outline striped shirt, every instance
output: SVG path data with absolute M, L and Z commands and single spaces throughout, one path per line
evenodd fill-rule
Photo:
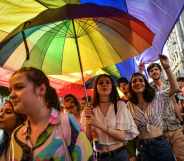
M 148 104 L 147 109 L 144 111 L 136 105 L 131 102 L 129 102 L 128 101 L 127 106 L 131 113 L 137 126 L 140 133 L 141 134 L 145 132 L 149 133 L 151 127 L 160 128 L 163 132 L 163 126 L 162 113 L 163 115 L 166 100 L 169 98 L 165 93 L 157 93 L 155 97 L 152 102 Z
M 165 101 L 164 109 L 164 113 L 162 115 L 163 122 L 164 132 L 176 130 L 182 127 L 179 120 L 176 115 L 175 109 L 175 105 L 176 106 L 178 105 L 176 104 L 174 96 L 172 96 L 167 99 Z M 168 95 L 169 95 L 169 88 L 170 90 L 168 82 L 164 81 L 164 82 L 161 87 L 162 88 L 158 88 L 154 83 L 154 82 L 151 84 L 154 89 L 155 89 L 157 93 L 164 93 Z

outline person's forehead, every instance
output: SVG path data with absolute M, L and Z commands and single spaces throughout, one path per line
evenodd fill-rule
M 121 82 L 120 85 L 121 86 L 125 86 L 129 84 L 125 82 Z
M 105 76 L 101 76 L 98 81 L 104 81 L 102 80 L 107 81 L 105 80 L 111 81 L 111 79 L 109 77 Z
M 153 70 L 160 70 L 158 66 L 153 66 L 150 70 L 150 71 Z
M 66 101 L 73 101 L 74 99 L 75 98 L 68 96 L 70 97 L 67 97 L 63 100 Z
M 134 77 L 133 75 L 132 80 L 138 79 L 139 81 L 139 79 L 143 80 L 144 78 L 142 76 L 138 75 L 135 76 Z
M 22 73 L 18 73 L 14 75 L 10 78 L 9 82 L 11 86 L 11 84 L 14 84 L 23 82 L 27 80 L 26 76 Z

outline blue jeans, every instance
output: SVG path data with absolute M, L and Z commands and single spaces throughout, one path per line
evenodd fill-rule
M 122 150 L 108 155 L 109 154 L 106 155 L 102 155 L 104 156 L 97 155 L 97 161 L 129 161 L 128 158 L 128 153 L 126 149 L 125 148 L 123 149 Z
M 142 140 L 139 140 L 138 145 L 138 150 L 140 153 L 140 161 L 175 161 L 175 158 L 172 152 L 172 151 L 171 147 L 169 143 L 165 138 L 161 137 L 159 137 L 155 138 Z

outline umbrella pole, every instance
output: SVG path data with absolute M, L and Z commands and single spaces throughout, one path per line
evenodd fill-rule
M 72 23 L 74 31 L 74 37 L 76 45 L 78 57 L 79 58 L 79 62 L 81 74 L 83 84 L 85 97 L 86 98 L 87 106 L 89 104 L 88 95 L 87 96 L 87 91 L 85 83 L 84 74 L 82 65 L 80 51 L 78 42 L 78 38 L 76 32 L 74 21 L 72 18 Z
M 75 26 L 73 18 L 72 20 L 72 24 L 73 26 L 75 39 L 77 50 L 79 60 L 80 68 L 82 79 L 83 84 L 84 88 L 84 91 L 86 99 L 87 106 L 91 107 L 88 99 L 86 86 L 85 83 L 84 75 L 83 70 L 81 59 L 79 47 L 77 37 Z M 94 134 L 96 134 L 95 131 Z M 97 157 L 96 160 L 97 161 Z
M 26 53 L 26 60 L 29 60 L 30 55 L 29 48 L 27 43 L 26 36 L 24 32 L 25 31 L 20 32 L 22 33 L 22 35 L 25 47 Z
M 30 56 L 30 54 L 28 44 L 26 39 L 26 35 L 24 31 L 25 28 L 28 23 L 31 23 L 29 21 L 27 22 L 25 22 L 23 28 L 21 32 L 23 39 L 24 44 L 26 52 L 26 60 L 29 60 Z

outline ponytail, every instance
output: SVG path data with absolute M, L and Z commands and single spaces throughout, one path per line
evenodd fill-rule
M 59 111 L 60 111 L 60 102 L 57 94 L 55 89 L 53 87 L 49 86 L 48 85 L 47 90 L 45 95 L 45 99 L 47 103 L 50 108 L 54 108 Z

